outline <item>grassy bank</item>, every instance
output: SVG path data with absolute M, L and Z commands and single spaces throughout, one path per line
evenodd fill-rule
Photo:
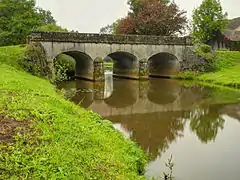
M 15 46 L 13 47 L 1 47 L 0 50 L 0 141 L 0 179 L 145 179 L 138 174 L 142 171 L 146 163 L 145 154 L 132 142 L 124 138 L 122 134 L 114 129 L 109 121 L 104 121 L 95 113 L 87 111 L 64 99 L 61 93 L 57 92 L 54 86 L 50 84 L 47 80 L 33 76 L 23 71 L 17 62 L 22 58 L 24 47 Z
M 228 51 L 218 51 L 216 57 L 214 61 L 214 67 L 215 71 L 210 73 L 198 74 L 194 74 L 189 72 L 181 74 L 177 77 L 176 78 L 195 80 L 196 80 L 209 83 L 218 85 L 227 86 L 235 88 L 240 88 L 240 52 Z

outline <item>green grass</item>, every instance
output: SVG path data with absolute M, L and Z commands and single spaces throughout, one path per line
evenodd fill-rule
M 230 51 L 218 51 L 217 54 L 214 64 L 215 71 L 213 72 L 201 74 L 194 74 L 190 72 L 183 73 L 178 76 L 177 78 L 185 79 L 202 81 L 205 82 L 218 85 L 227 86 L 235 88 L 240 88 L 240 52 Z
M 26 45 L 20 45 L 16 46 L 8 46 L 0 47 L 0 65 L 4 63 L 4 64 L 8 64 L 10 66 L 14 67 L 16 69 L 20 70 L 21 68 L 18 62 L 18 61 L 22 59 L 18 57 L 23 57 L 23 54 L 26 47 Z
M 17 62 L 23 55 L 24 47 L 15 46 L 11 47 L 0 47 L 0 54 L 0 123 L 4 119 L 10 122 L 21 121 L 30 123 L 32 129 L 28 131 L 24 128 L 16 134 L 14 143 L 0 142 L 0 179 L 145 179 L 139 173 L 144 167 L 147 162 L 146 157 L 142 150 L 137 147 L 136 144 L 127 139 L 119 132 L 115 130 L 110 122 L 104 120 L 96 114 L 88 111 L 64 99 L 60 92 L 46 80 L 29 74 L 23 71 Z
M 199 80 L 216 84 L 220 85 L 233 87 L 236 88 L 240 88 L 240 52 L 228 51 L 221 51 L 217 52 L 217 57 L 215 61 L 215 64 L 216 72 L 208 73 L 201 75 L 198 77 L 196 78 Z
M 211 73 L 207 73 L 199 76 L 197 79 L 203 81 L 216 84 L 218 85 L 229 86 L 235 88 L 240 88 L 240 64 L 235 66 L 234 66 L 223 70 Z

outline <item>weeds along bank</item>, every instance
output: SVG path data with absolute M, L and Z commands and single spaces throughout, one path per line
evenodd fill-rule
M 119 132 L 115 130 L 109 121 L 102 120 L 100 116 L 92 112 L 89 112 L 64 99 L 62 95 L 47 80 L 31 75 L 23 70 L 18 63 L 23 57 L 24 46 L 14 46 L 12 47 L 1 47 L 0 50 L 0 153 L 0 179 L 92 179 L 145 179 L 139 173 L 143 172 L 144 167 L 147 162 L 144 153 L 132 142 L 128 140 Z
M 179 74 L 176 78 L 184 79 L 201 81 L 209 83 L 218 85 L 227 86 L 240 89 L 240 52 L 234 51 L 218 51 L 216 52 L 216 56 L 214 59 L 212 63 L 213 69 L 211 72 L 203 73 L 198 74 L 198 73 L 191 72 L 187 72 Z

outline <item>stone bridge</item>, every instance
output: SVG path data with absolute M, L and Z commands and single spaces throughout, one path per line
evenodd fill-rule
M 103 70 L 103 62 L 95 59 L 102 59 L 109 58 L 113 59 L 114 64 L 113 71 L 114 75 L 117 76 L 137 79 L 142 78 L 146 78 L 149 76 L 171 76 L 182 70 L 190 68 L 195 64 L 199 62 L 198 61 L 193 50 L 191 39 L 188 37 L 176 37 L 148 36 L 126 35 L 93 34 L 73 33 L 38 32 L 37 32 L 33 32 L 31 37 L 29 37 L 29 43 L 40 42 L 45 50 L 49 65 L 53 68 L 54 60 L 59 54 L 66 54 L 73 57 L 76 61 L 76 70 L 75 75 L 78 77 L 93 80 L 102 80 L 97 76 L 102 76 L 104 79 Z

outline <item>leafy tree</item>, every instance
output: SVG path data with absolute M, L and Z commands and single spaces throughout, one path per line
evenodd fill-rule
M 129 15 L 125 18 L 121 19 L 121 20 L 117 28 L 117 33 L 122 34 L 137 34 L 136 29 L 136 25 L 133 20 L 133 18 Z
M 44 32 L 68 32 L 68 30 L 63 28 L 60 26 L 53 24 L 46 24 L 48 25 L 41 26 L 37 29 Z
M 21 44 L 26 42 L 26 37 L 31 34 L 32 30 L 36 29 L 39 27 L 43 28 L 56 31 L 56 29 L 60 29 L 57 25 L 56 27 L 56 22 L 52 16 L 50 11 L 46 11 L 42 9 L 35 6 L 36 5 L 34 0 L 4 0 L 0 1 L 0 46 Z M 52 24 L 53 25 L 44 26 L 48 24 Z
M 128 0 L 128 4 L 130 7 L 130 9 L 131 11 L 136 13 L 137 12 L 141 11 L 142 9 L 142 8 L 141 4 L 142 0 Z M 166 4 L 170 2 L 170 0 L 158 0 L 156 1 L 161 2 L 165 4 Z M 147 0 L 150 1 L 152 0 Z
M 37 27 L 41 25 L 42 23 L 38 14 L 36 13 L 35 2 L 34 0 L 4 0 L 0 2 L 0 16 L 1 14 L 0 23 L 0 46 L 3 45 L 10 45 L 24 43 L 25 41 L 26 36 L 29 35 L 32 29 Z
M 192 36 L 195 43 L 207 43 L 211 40 L 223 29 L 224 29 L 227 23 L 226 17 L 227 15 L 223 13 L 222 7 L 220 1 L 218 0 L 203 0 L 203 1 L 199 8 L 195 9 L 193 13 L 193 29 Z
M 37 8 L 37 11 L 40 17 L 43 24 L 52 24 L 56 25 L 56 21 L 53 17 L 51 12 L 48 10 L 47 11 L 41 8 Z
M 105 34 L 117 34 L 117 30 L 120 20 L 119 18 L 118 20 L 116 20 L 113 24 L 105 26 L 106 27 L 103 27 L 100 29 L 100 33 Z
M 174 3 L 168 3 L 157 0 L 143 0 L 138 7 L 142 10 L 138 12 L 132 11 L 134 12 L 129 14 L 126 18 L 121 19 L 116 33 L 123 34 L 129 34 L 150 35 L 161 35 L 168 36 L 173 35 L 177 33 L 183 33 L 186 27 L 187 23 L 186 12 L 179 9 L 179 7 Z
M 201 142 L 206 143 L 210 142 L 215 140 L 219 131 L 223 129 L 224 127 L 225 120 L 220 116 L 219 117 L 218 109 L 215 107 L 211 107 L 207 108 L 202 108 L 196 109 L 191 113 L 192 115 L 192 117 L 190 117 L 190 127 L 193 132 L 195 132 Z

